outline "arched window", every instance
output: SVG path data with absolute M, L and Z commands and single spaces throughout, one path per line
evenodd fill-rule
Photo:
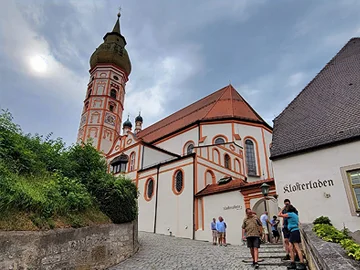
M 224 157 L 224 164 L 225 168 L 230 169 L 231 169 L 231 160 L 229 155 L 227 154 L 225 154 Z
M 210 170 L 207 170 L 205 173 L 205 186 L 210 184 L 214 184 L 215 182 L 215 177 L 214 173 Z
M 130 155 L 129 171 L 133 171 L 135 168 L 135 156 L 136 156 L 135 152 L 132 152 Z
M 189 144 L 187 147 L 187 154 L 191 154 L 193 152 L 194 146 L 193 144 Z
M 115 89 L 111 89 L 110 94 L 111 97 L 115 99 L 117 98 L 117 91 Z
M 217 137 L 214 142 L 216 144 L 224 144 L 225 143 L 225 139 L 221 137 Z
M 184 187 L 183 176 L 183 171 L 181 170 L 177 170 L 174 175 L 173 178 L 173 192 L 178 195 L 181 193 Z
M 218 150 L 217 149 L 213 149 L 213 162 L 218 163 L 216 164 L 221 164 L 220 158 L 220 154 Z
M 189 141 L 184 145 L 183 150 L 183 155 L 187 155 L 193 153 L 194 147 L 194 143 L 193 141 Z
M 246 140 L 245 141 L 245 153 L 247 169 L 248 175 L 256 176 L 257 174 L 256 165 L 255 150 L 254 143 L 252 140 L 248 139 Z
M 147 179 L 147 180 L 145 184 L 145 188 L 144 192 L 145 198 L 147 201 L 151 200 L 152 197 L 154 193 L 154 180 L 151 178 Z

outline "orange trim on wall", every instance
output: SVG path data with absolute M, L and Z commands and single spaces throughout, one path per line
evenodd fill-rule
M 270 178 L 269 168 L 268 159 L 266 148 L 265 137 L 264 133 L 264 129 L 261 129 L 262 135 L 263 144 L 265 157 L 266 165 L 267 174 L 267 178 Z
M 268 128 L 262 124 L 258 123 L 254 123 L 243 121 L 237 120 L 233 119 L 235 120 L 231 120 L 215 121 L 203 122 L 202 125 L 208 125 L 219 124 L 234 123 L 246 125 L 251 126 L 257 127 L 261 127 L 268 131 L 268 132 L 272 133 L 272 130 Z
M 150 201 L 152 198 L 154 194 L 155 181 L 154 181 L 155 180 L 151 177 L 147 179 L 144 186 L 144 193 L 143 191 L 144 198 L 146 201 Z M 153 189 L 152 194 L 150 198 L 147 195 L 147 187 L 150 180 L 152 180 L 153 182 Z
M 185 185 L 184 181 L 185 175 L 184 170 L 181 168 L 179 168 L 175 170 L 172 177 L 172 188 L 173 192 L 175 195 L 179 195 L 183 192 Z M 178 192 L 175 188 L 175 177 L 177 173 L 177 172 L 181 171 L 182 173 L 182 189 Z
M 204 173 L 204 184 L 206 188 L 207 182 L 207 178 L 206 176 L 208 172 L 211 174 L 212 180 L 212 184 L 215 184 L 216 182 L 215 174 L 209 169 L 206 169 Z
M 217 164 L 221 166 L 221 164 L 220 153 L 218 149 L 214 148 L 212 150 L 212 157 L 213 163 Z M 218 156 L 218 163 L 215 162 L 215 157 L 214 152 L 217 152 Z
M 140 156 L 141 152 L 141 146 L 139 143 L 138 147 L 139 145 L 138 150 L 138 157 L 137 166 L 137 170 L 141 169 L 140 168 L 140 158 L 141 154 Z
M 237 153 L 237 152 L 227 148 L 221 145 L 215 145 L 218 147 L 221 149 L 222 149 L 227 152 L 237 156 L 240 158 L 242 158 L 240 154 Z
M 199 164 L 214 171 L 216 171 L 222 174 L 227 175 L 237 175 L 232 177 L 238 178 L 245 177 L 243 174 L 236 173 L 232 171 L 230 172 L 225 172 L 220 170 L 213 167 L 209 167 L 208 165 L 198 161 L 198 165 Z M 203 158 L 202 159 L 208 162 L 211 162 Z M 216 165 L 219 165 L 215 163 L 213 163 Z
M 120 143 L 121 150 L 114 153 L 110 155 L 107 155 L 106 158 L 110 158 L 118 155 L 121 153 L 126 151 L 134 147 L 139 145 L 141 143 L 140 141 L 135 143 L 134 144 L 130 146 L 125 148 L 122 146 L 121 145 L 124 144 L 125 140 L 124 138 Z
M 141 180 L 147 178 L 154 178 L 156 175 L 156 173 L 152 173 L 154 174 L 145 175 L 147 176 L 138 177 L 138 180 Z
M 198 230 L 199 226 L 198 221 L 198 198 L 196 198 L 194 199 L 195 209 L 195 230 Z
M 197 156 L 195 156 L 194 163 L 195 169 L 194 167 L 195 173 L 195 179 L 192 180 L 196 181 L 194 183 L 195 195 L 198 191 L 198 173 L 197 166 L 198 168 L 197 163 Z
M 229 142 L 228 138 L 226 138 L 228 137 L 222 134 L 218 134 L 214 136 L 212 140 L 212 144 L 215 144 L 215 140 L 220 137 L 223 137 L 221 138 L 225 139 L 226 144 L 228 142 Z
M 256 139 L 254 137 L 250 136 L 246 136 L 243 141 L 244 141 L 245 157 L 246 172 L 248 175 L 248 169 L 246 163 L 246 145 L 245 143 L 247 139 L 249 139 L 253 141 L 255 145 L 256 154 L 257 166 L 258 173 L 257 176 L 261 176 L 261 172 L 260 159 L 259 154 L 258 143 Z
M 201 200 L 202 214 L 202 230 L 204 230 L 204 201 L 202 196 Z
M 237 172 L 241 173 L 242 172 L 241 167 L 241 165 L 239 159 L 235 158 L 234 159 L 234 169 L 237 173 L 236 168 L 236 162 L 238 165 L 239 171 Z

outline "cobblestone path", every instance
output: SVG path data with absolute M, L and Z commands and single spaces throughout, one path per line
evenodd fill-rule
M 149 233 L 139 232 L 139 236 L 140 248 L 137 254 L 116 266 L 111 268 L 111 270 L 125 270 L 130 269 L 135 270 L 139 269 L 154 270 L 160 270 L 182 269 L 186 270 L 197 269 L 204 269 L 208 270 L 213 269 L 254 269 L 250 264 L 242 261 L 251 259 L 249 249 L 244 246 L 235 246 L 229 245 L 226 247 L 213 246 L 211 243 L 160 235 Z M 281 270 L 286 269 L 286 264 L 281 262 L 281 258 L 285 255 L 280 245 L 263 245 L 260 251 L 260 259 L 265 259 L 260 264 L 260 269 L 273 270 Z

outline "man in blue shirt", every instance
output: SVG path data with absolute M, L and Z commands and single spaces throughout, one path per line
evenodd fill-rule
M 213 245 L 216 245 L 217 243 L 217 235 L 216 224 L 216 220 L 214 217 L 213 220 L 211 223 L 212 236 L 213 240 Z
M 278 217 L 282 217 L 287 219 L 287 229 L 288 229 L 290 233 L 289 238 L 289 243 L 291 264 L 286 268 L 289 269 L 306 269 L 304 262 L 303 256 L 299 245 L 301 242 L 301 237 L 299 227 L 299 218 L 295 211 L 297 212 L 297 210 L 290 204 L 286 206 L 278 213 Z M 298 267 L 296 267 L 295 260 L 295 252 L 297 253 L 300 259 L 300 263 Z M 287 210 L 285 214 L 283 214 L 283 210 Z
M 216 223 L 216 229 L 218 233 L 218 238 L 219 244 L 221 247 L 224 242 L 224 236 L 226 228 L 225 223 L 223 220 L 224 219 L 220 216 L 217 222 Z

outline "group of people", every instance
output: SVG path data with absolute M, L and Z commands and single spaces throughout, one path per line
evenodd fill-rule
M 218 242 L 219 246 L 225 246 L 226 248 L 226 230 L 227 226 L 223 218 L 221 216 L 217 219 L 219 220 L 217 222 L 215 217 L 211 223 L 212 236 L 213 240 L 213 245 L 217 245 Z
M 301 238 L 299 228 L 299 221 L 298 212 L 295 207 L 291 205 L 290 200 L 286 199 L 284 201 L 284 206 L 277 215 L 284 219 L 282 232 L 284 237 L 284 243 L 287 255 L 285 259 L 290 259 L 291 262 L 287 269 L 306 269 L 301 249 L 300 248 Z M 276 217 L 270 222 L 267 217 L 267 213 L 263 214 L 260 219 L 257 216 L 250 208 L 246 208 L 246 216 L 243 222 L 242 227 L 243 240 L 246 240 L 248 248 L 250 248 L 250 252 L 253 260 L 253 265 L 257 270 L 259 267 L 258 261 L 259 253 L 258 249 L 260 248 L 261 240 L 269 242 L 269 235 L 267 227 L 269 223 L 272 227 L 273 235 L 277 228 L 278 222 Z M 298 256 L 300 263 L 296 267 L 295 260 L 296 254 Z M 279 236 L 275 237 L 276 232 L 274 236 L 278 241 Z
M 278 229 L 278 225 L 280 221 L 277 218 L 277 216 L 273 216 L 273 219 L 269 221 L 268 212 L 266 211 L 261 215 L 260 220 L 262 224 L 263 231 L 262 238 L 262 242 L 264 243 L 268 243 L 272 242 L 270 240 L 268 228 L 268 224 L 269 224 L 272 230 L 272 233 L 274 240 L 275 243 L 278 243 L 280 236 Z

